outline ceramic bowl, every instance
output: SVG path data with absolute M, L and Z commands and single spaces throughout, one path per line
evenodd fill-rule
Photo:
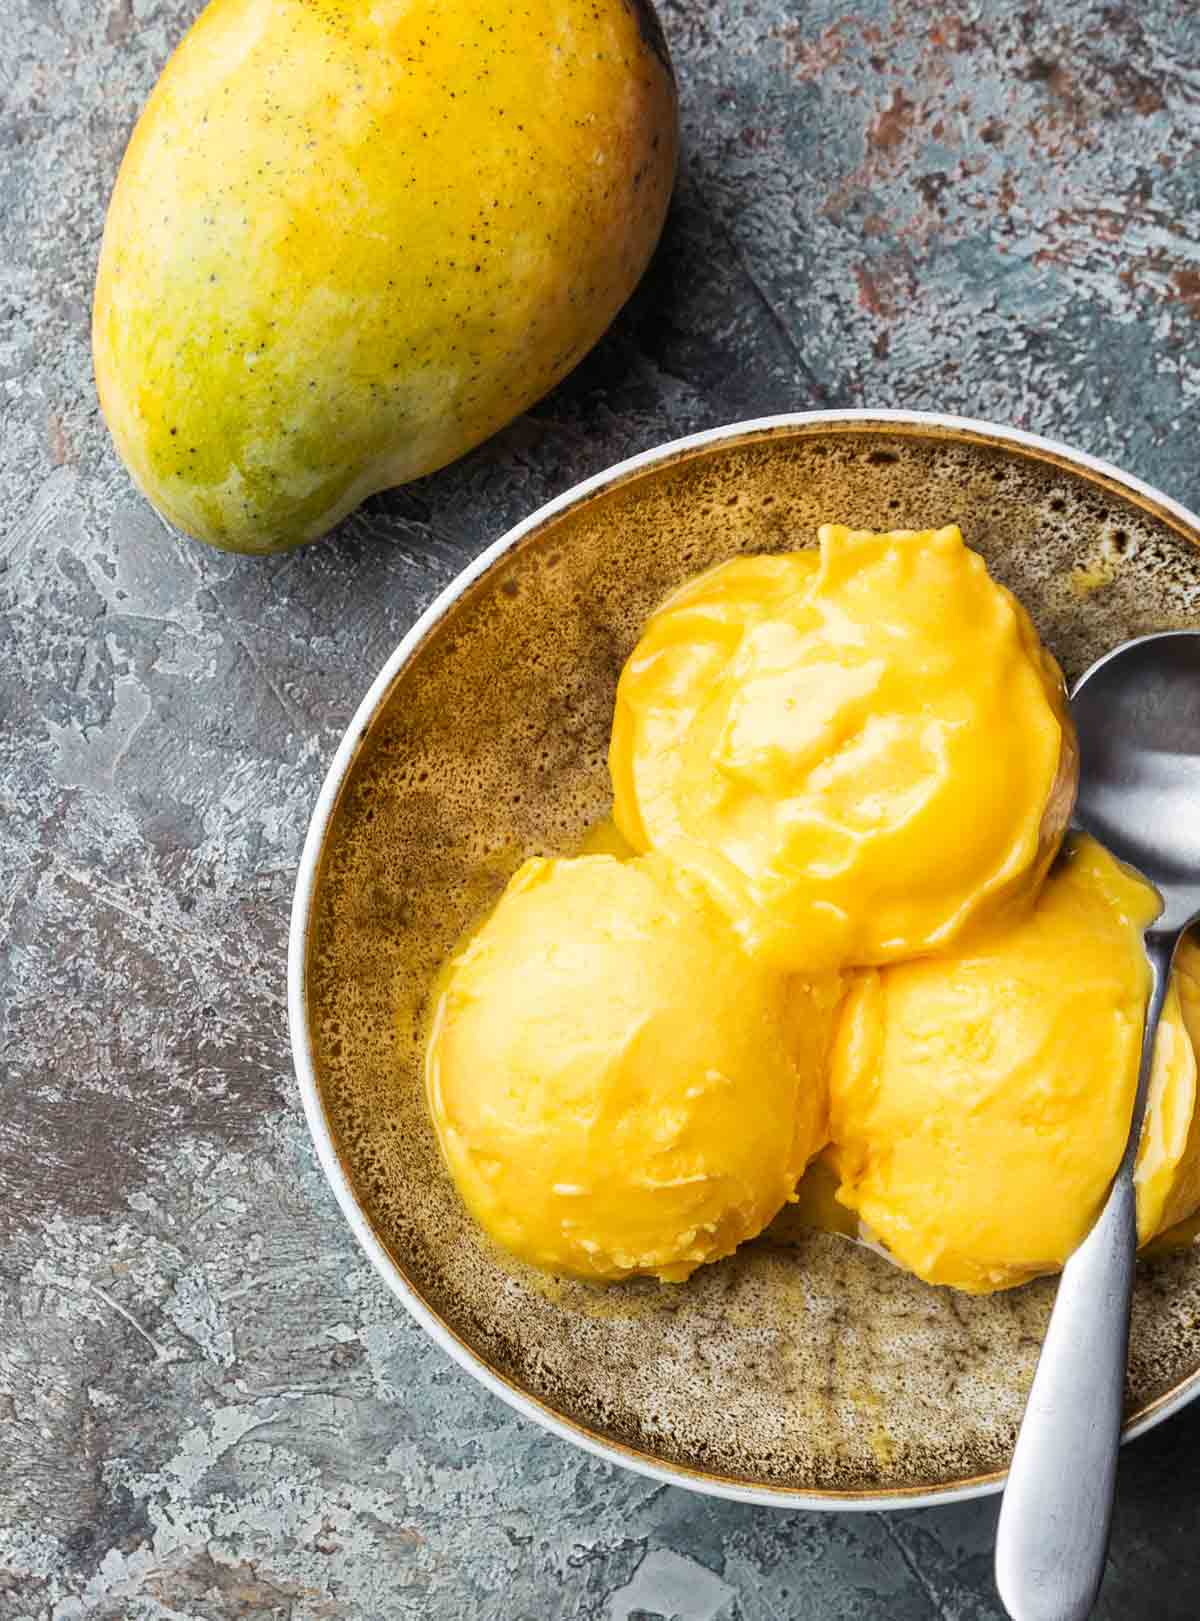
M 419 1062 L 431 984 L 445 954 L 527 854 L 568 850 L 610 802 L 605 760 L 616 679 L 649 610 L 683 579 L 733 554 L 813 545 L 818 523 L 921 528 L 957 521 L 997 577 L 1017 592 L 1071 679 L 1107 647 L 1139 633 L 1200 624 L 1200 519 L 1109 465 L 1027 434 L 943 416 L 861 411 L 775 417 L 692 436 L 626 461 L 566 492 L 495 542 L 422 615 L 370 687 L 339 748 L 315 807 L 298 878 L 291 933 L 289 1004 L 296 1070 L 317 1154 L 354 1234 L 396 1296 L 448 1355 L 530 1419 L 609 1460 L 695 1490 L 801 1508 L 877 1509 L 971 1496 L 1001 1485 L 1054 1292 L 1052 1279 L 982 1299 L 924 1286 L 864 1247 L 784 1222 L 680 1287 L 640 1280 L 606 1290 L 538 1275 L 494 1250 L 466 1216 L 443 1169 L 424 1105 Z M 1139 1269 L 1127 1396 L 1129 1435 L 1157 1423 L 1200 1391 L 1200 1248 L 1146 1260 Z

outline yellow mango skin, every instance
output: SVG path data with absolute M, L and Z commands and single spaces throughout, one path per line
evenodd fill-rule
M 106 223 L 94 304 L 93 351 L 100 402 L 117 447 L 140 488 L 169 521 L 192 536 L 230 550 L 267 554 L 316 539 L 371 493 L 434 471 L 485 439 L 553 387 L 598 339 L 634 288 L 660 234 L 674 177 L 678 137 L 674 78 L 647 0 L 212 0 L 168 63 L 135 129 L 121 167 Z

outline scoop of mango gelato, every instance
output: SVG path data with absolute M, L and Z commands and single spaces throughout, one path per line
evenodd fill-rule
M 820 552 L 735 559 L 680 589 L 650 620 L 620 679 L 610 751 L 616 825 L 635 849 L 661 851 L 702 879 L 750 946 L 795 969 L 887 963 L 946 948 L 970 925 L 1028 904 L 1037 892 L 1068 823 L 1077 780 L 1077 749 L 1060 673 L 1014 596 L 990 578 L 982 559 L 965 546 L 958 528 L 877 534 L 828 524 L 820 530 Z
M 602 1281 L 643 1273 L 678 1281 L 760 1232 L 790 1196 L 806 1163 L 827 1139 L 824 1072 L 840 985 L 836 977 L 790 981 L 746 953 L 731 926 L 700 885 L 655 855 L 623 861 L 598 855 L 526 861 L 491 915 L 448 969 L 427 1050 L 426 1092 L 445 1162 L 468 1209 L 495 1242 L 541 1269 Z
M 1189 934 L 1177 949 L 1171 987 L 1156 1039 L 1155 1058 L 1135 1173 L 1140 1243 L 1165 1234 L 1200 1211 L 1200 1045 L 1200 944 Z
M 950 953 L 855 975 L 845 1002 L 831 1060 L 831 1160 L 840 1178 L 838 1197 L 900 1264 L 928 1282 L 982 1294 L 1059 1269 L 1090 1229 L 1123 1152 L 1135 1093 L 1149 972 L 1141 934 L 1158 910 L 1156 893 L 1087 836 L 1072 836 L 1032 910 L 1018 920 L 983 928 Z M 1196 1126 L 1197 1064 L 1180 997 L 1200 1034 L 1200 952 L 1189 945 L 1169 996 L 1156 1047 L 1148 1114 L 1136 1169 L 1139 1236 L 1144 1241 L 1200 1204 L 1200 1130 Z

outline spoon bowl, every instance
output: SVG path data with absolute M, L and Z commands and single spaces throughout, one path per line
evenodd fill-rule
M 1075 686 L 1072 703 L 1082 753 L 1077 823 L 1156 886 L 1163 901 L 1163 912 L 1153 925 L 1156 932 L 1179 931 L 1200 909 L 1200 631 L 1173 631 L 1141 638 L 1122 645 L 1093 664 Z

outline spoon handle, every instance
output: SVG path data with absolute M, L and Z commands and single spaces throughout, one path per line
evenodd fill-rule
M 1153 1057 L 1154 1038 L 1167 988 L 1177 935 L 1151 933 L 1145 942 L 1153 976 L 1144 1029 L 1138 1087 L 1127 1146 L 1102 1212 L 1088 1236 L 1064 1267 L 1010 1468 L 997 1530 L 996 1575 L 999 1592 L 1012 1621 L 1082 1621 L 1089 1615 L 1101 1583 L 1109 1535 L 1121 1423 L 1137 1237 L 1134 1171 Z

